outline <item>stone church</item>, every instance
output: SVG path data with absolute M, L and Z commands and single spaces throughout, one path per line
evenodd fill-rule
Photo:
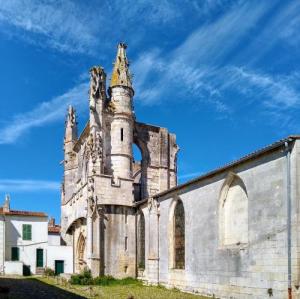
M 66 123 L 64 143 L 64 174 L 61 199 L 61 214 L 62 236 L 67 245 L 73 245 L 75 273 L 86 267 L 90 268 L 93 275 L 112 275 L 120 278 L 128 276 L 142 278 L 145 282 L 175 287 L 191 292 L 224 298 L 300 298 L 300 211 L 299 207 L 300 185 L 300 136 L 294 135 L 283 139 L 181 185 L 177 185 L 177 154 L 179 149 L 175 136 L 165 128 L 138 122 L 135 115 L 133 101 L 134 91 L 124 44 L 119 43 L 109 88 L 106 88 L 106 74 L 102 67 L 93 67 L 90 71 L 89 120 L 79 136 L 74 107 L 69 107 Z M 134 161 L 133 145 L 138 146 L 142 157 L 141 161 Z

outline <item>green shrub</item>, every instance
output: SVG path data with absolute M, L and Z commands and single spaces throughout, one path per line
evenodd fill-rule
M 89 285 L 93 284 L 93 279 L 91 275 L 91 271 L 90 270 L 86 268 L 79 274 L 72 275 L 70 281 L 71 284 L 84 285 Z
M 121 279 L 117 279 L 112 276 L 99 276 L 95 278 L 92 278 L 90 270 L 86 269 L 85 270 L 80 273 L 81 274 L 72 275 L 70 281 L 71 284 L 76 285 L 98 285 L 102 286 L 121 285 L 142 285 L 142 282 L 136 279 L 128 277 L 126 278 Z
M 44 275 L 48 277 L 51 276 L 55 276 L 55 271 L 52 269 L 48 267 L 46 267 L 44 271 Z

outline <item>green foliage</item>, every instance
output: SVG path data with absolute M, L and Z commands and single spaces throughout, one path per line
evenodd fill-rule
M 44 275 L 48 277 L 51 276 L 55 276 L 55 271 L 48 267 L 46 267 L 44 271 Z
M 117 279 L 111 276 L 101 276 L 94 278 L 92 278 L 90 270 L 86 269 L 81 273 L 76 275 L 72 275 L 70 281 L 71 284 L 76 285 L 92 285 L 107 286 L 128 285 L 142 285 L 142 282 L 136 279 L 128 277 L 126 278 L 121 279 Z
M 71 284 L 82 285 L 89 285 L 93 284 L 93 279 L 91 275 L 91 271 L 90 270 L 86 268 L 80 274 L 72 275 L 70 281 Z
M 117 285 L 142 285 L 142 282 L 136 279 L 129 277 L 121 279 L 115 279 L 114 277 L 110 276 L 98 276 L 100 277 L 96 277 L 93 281 L 95 286 L 96 285 L 108 286 Z

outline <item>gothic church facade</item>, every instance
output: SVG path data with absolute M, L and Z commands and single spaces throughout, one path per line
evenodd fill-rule
M 93 275 L 112 275 L 119 278 L 129 276 L 138 277 L 149 283 L 160 284 L 192 292 L 223 298 L 300 298 L 300 211 L 299 207 L 300 189 L 300 136 L 290 136 L 244 157 L 183 184 L 177 186 L 177 173 L 176 158 L 178 150 L 175 137 L 167 129 L 137 122 L 132 104 L 134 93 L 124 43 L 119 45 L 108 93 L 106 89 L 106 75 L 101 67 L 92 67 L 89 97 L 89 120 L 82 133 L 78 136 L 74 109 L 70 106 L 67 118 L 64 145 L 64 176 L 62 189 L 61 210 L 62 236 L 66 243 L 73 246 L 75 271 L 79 272 L 85 267 L 90 268 Z M 134 161 L 132 148 L 135 143 L 140 150 L 143 158 L 140 162 Z
M 178 149 L 174 134 L 170 134 L 167 129 L 138 122 L 134 114 L 133 101 L 134 92 L 129 71 L 129 66 L 126 54 L 126 44 L 119 44 L 110 85 L 107 94 L 106 89 L 106 75 L 102 67 L 93 67 L 90 71 L 91 76 L 89 96 L 89 121 L 80 136 L 77 135 L 77 128 L 75 112 L 73 107 L 69 107 L 66 125 L 64 144 L 64 176 L 61 205 L 61 222 L 63 235 L 66 243 L 74 245 L 74 268 L 78 272 L 85 267 L 89 267 L 94 275 L 110 274 L 118 277 L 131 276 L 136 276 L 138 265 L 144 265 L 144 247 L 140 253 L 141 259 L 137 261 L 137 220 L 137 210 L 136 203 L 175 186 L 177 178 L 176 156 Z M 142 161 L 134 161 L 133 154 L 133 147 L 134 143 L 140 150 L 142 155 Z M 141 238 L 145 238 L 143 232 Z

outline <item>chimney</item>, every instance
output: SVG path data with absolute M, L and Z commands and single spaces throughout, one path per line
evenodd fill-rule
M 10 210 L 10 196 L 7 194 L 5 197 L 5 201 L 3 207 L 3 212 L 9 212 Z
M 48 226 L 50 227 L 54 227 L 55 225 L 55 218 L 51 217 L 48 222 Z

